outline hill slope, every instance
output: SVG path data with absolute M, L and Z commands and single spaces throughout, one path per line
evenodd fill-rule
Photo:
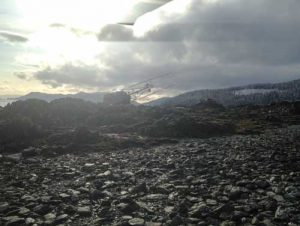
M 38 99 L 48 101 L 46 102 L 50 102 L 57 99 L 66 98 L 75 98 L 96 103 L 98 103 L 102 102 L 103 98 L 103 97 L 105 94 L 104 92 L 86 93 L 82 92 L 74 94 L 65 94 L 67 95 L 61 94 L 51 94 L 36 92 L 32 92 L 28 94 L 20 97 L 17 99 L 19 100 Z
M 226 106 L 235 106 L 249 104 L 253 104 L 264 105 L 269 104 L 273 102 L 288 101 L 293 101 L 300 100 L 300 79 L 288 82 L 269 84 L 255 84 L 243 86 L 226 88 L 224 89 L 212 89 L 200 90 L 189 92 L 170 98 L 164 99 L 160 99 L 147 103 L 147 105 L 154 106 L 164 105 L 189 106 L 194 105 L 206 99 L 213 99 L 222 104 Z

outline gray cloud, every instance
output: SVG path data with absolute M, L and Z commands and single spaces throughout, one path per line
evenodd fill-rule
M 80 37 L 80 36 L 91 35 L 95 35 L 94 32 L 78 28 L 68 26 L 68 25 L 60 23 L 53 23 L 49 25 L 50 28 L 59 29 L 64 29 L 69 31 L 73 33 L 77 36 Z
M 24 80 L 30 80 L 31 76 L 28 74 L 24 72 L 15 72 L 14 75 L 18 78 Z
M 118 25 L 109 25 L 103 28 L 97 35 L 99 41 L 108 41 L 106 49 L 98 57 L 99 61 L 110 69 L 91 68 L 83 66 L 79 68 L 72 66 L 72 70 L 66 70 L 70 65 L 65 68 L 46 70 L 39 72 L 34 76 L 45 83 L 58 85 L 67 84 L 104 87 L 108 88 L 123 84 L 134 83 L 165 72 L 175 72 L 173 77 L 155 83 L 158 88 L 170 87 L 174 90 L 183 91 L 201 88 L 213 88 L 261 82 L 276 82 L 299 78 L 300 60 L 300 13 L 300 0 L 253 0 L 249 1 L 239 0 L 223 0 L 212 4 L 208 4 L 201 0 L 191 0 L 186 12 L 182 14 L 165 13 L 161 11 L 156 12 L 162 22 L 148 31 L 142 38 L 135 37 L 131 28 Z M 142 18 L 137 22 L 142 24 Z
M 0 29 L 0 38 L 2 38 L 7 41 L 16 43 L 14 42 L 20 43 L 27 42 L 28 40 L 28 38 L 22 35 L 6 31 L 1 31 Z
M 134 37 L 132 29 L 122 25 L 116 24 L 109 24 L 102 28 L 101 30 L 97 35 L 98 40 L 101 41 L 138 41 L 138 39 Z
M 67 84 L 68 85 L 87 87 L 100 85 L 99 76 L 100 71 L 97 67 L 84 65 L 78 65 L 66 64 L 59 68 L 53 68 L 49 67 L 41 71 L 34 73 L 34 78 L 41 80 L 44 84 L 52 86 L 54 88 Z

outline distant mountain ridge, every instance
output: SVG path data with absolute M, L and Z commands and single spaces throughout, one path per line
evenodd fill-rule
M 28 94 L 20 97 L 17 99 L 19 100 L 38 99 L 50 102 L 57 99 L 66 98 L 74 98 L 81 99 L 87 101 L 89 101 L 95 103 L 99 103 L 103 101 L 103 97 L 106 93 L 105 92 L 101 92 L 87 93 L 81 92 L 74 94 L 50 94 L 38 92 L 32 92 Z
M 300 100 L 300 79 L 291 81 L 279 83 L 275 83 L 253 84 L 242 86 L 233 87 L 221 89 L 212 89 L 198 90 L 184 93 L 180 95 L 173 97 L 169 98 L 159 99 L 146 103 L 146 105 L 155 106 L 189 106 L 197 104 L 202 101 L 208 99 L 213 99 L 219 103 L 225 106 L 236 106 L 250 104 L 260 105 L 264 105 L 269 104 L 273 102 L 288 101 L 295 101 Z

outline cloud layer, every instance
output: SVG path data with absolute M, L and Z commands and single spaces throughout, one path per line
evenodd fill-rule
M 96 64 L 93 66 L 69 64 L 55 68 L 47 68 L 34 74 L 35 78 L 46 84 L 57 87 L 67 84 L 76 86 L 97 87 L 105 89 L 128 85 L 167 72 L 173 72 L 174 76 L 155 83 L 156 87 L 179 91 L 177 92 L 201 88 L 213 88 L 251 83 L 284 81 L 300 77 L 300 23 L 300 0 L 253 0 L 249 1 L 235 0 L 210 1 L 206 0 L 190 0 L 185 3 L 186 10 L 178 13 L 172 10 L 171 4 L 139 19 L 133 29 L 125 26 L 115 25 L 109 25 L 103 28 L 97 35 L 100 44 L 105 43 L 105 50 L 101 51 L 96 59 L 101 67 Z M 136 37 L 135 33 L 140 26 L 148 26 L 147 31 L 143 36 Z M 173 5 L 174 10 L 176 5 L 182 4 L 183 0 L 174 0 Z M 156 22 L 151 27 L 147 22 L 152 20 Z

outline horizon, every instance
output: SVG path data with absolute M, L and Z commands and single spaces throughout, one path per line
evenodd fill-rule
M 218 90 L 234 88 L 245 87 L 251 85 L 256 85 L 271 84 L 286 83 L 295 81 L 300 80 L 300 77 L 295 79 L 279 82 L 268 82 L 254 83 L 248 84 L 250 83 L 233 86 L 228 86 L 216 88 L 204 88 L 191 90 L 183 91 L 183 92 L 172 95 L 169 95 L 158 97 L 154 99 L 148 100 L 144 102 L 140 102 L 143 103 L 145 103 L 150 101 L 157 100 L 161 98 L 170 98 L 187 93 L 192 92 L 204 90 Z M 65 96 L 70 95 L 74 95 L 82 93 L 85 94 L 90 94 L 103 93 L 101 94 L 112 93 L 116 91 L 109 92 L 111 91 L 96 91 L 92 92 L 84 91 L 75 92 L 65 93 L 51 93 L 36 91 L 30 91 L 30 92 L 23 94 L 22 94 L 0 95 L 0 98 L 17 98 L 25 96 L 31 94 L 36 94 L 55 95 L 63 95 Z

